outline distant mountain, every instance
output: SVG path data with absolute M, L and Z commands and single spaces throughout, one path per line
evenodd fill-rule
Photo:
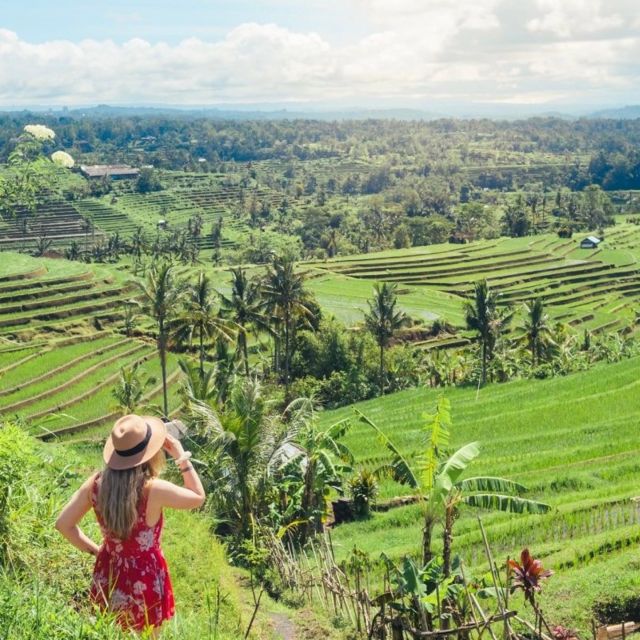
M 345 109 L 333 110 L 311 109 L 307 110 L 271 109 L 241 109 L 213 107 L 201 107 L 189 108 L 169 106 L 150 106 L 146 107 L 98 105 L 94 107 L 68 109 L 64 111 L 64 115 L 71 117 L 103 118 L 107 117 L 162 116 L 193 118 L 207 118 L 229 120 L 280 120 L 311 119 L 328 121 L 339 120 L 389 119 L 404 120 L 429 120 L 445 117 L 444 115 L 415 109 L 400 108 L 394 109 Z
M 631 105 L 619 108 L 612 108 L 600 110 L 592 113 L 590 117 L 598 118 L 617 119 L 635 119 L 640 118 L 640 105 Z
M 332 121 L 378 119 L 426 121 L 440 119 L 465 119 L 522 120 L 533 118 L 546 118 L 572 120 L 580 117 L 591 118 L 630 119 L 640 118 L 640 105 L 599 109 L 594 105 L 568 105 L 560 109 L 546 108 L 533 104 L 516 105 L 504 104 L 478 103 L 471 105 L 452 104 L 448 105 L 435 103 L 432 108 L 379 106 L 370 108 L 346 105 L 324 105 L 320 104 L 296 105 L 266 103 L 251 105 L 200 105 L 196 106 L 164 105 L 93 105 L 89 106 L 24 108 L 16 107 L 0 107 L 0 112 L 16 112 L 45 114 L 57 117 L 79 118 L 158 117 L 193 119 L 198 118 L 239 121 L 254 120 L 311 120 Z

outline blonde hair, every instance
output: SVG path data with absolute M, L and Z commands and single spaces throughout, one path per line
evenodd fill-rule
M 161 449 L 148 461 L 131 469 L 117 470 L 106 467 L 102 471 L 97 500 L 97 508 L 101 515 L 107 530 L 120 540 L 124 540 L 128 538 L 138 517 L 138 508 L 146 482 L 159 476 L 166 462 L 165 452 Z

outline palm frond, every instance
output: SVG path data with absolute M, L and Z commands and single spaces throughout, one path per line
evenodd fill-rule
M 462 501 L 466 504 L 473 507 L 490 510 L 496 510 L 506 512 L 522 514 L 522 513 L 539 514 L 546 513 L 551 510 L 551 506 L 545 503 L 509 495 L 481 493 L 462 497 Z
M 508 493 L 511 494 L 522 494 L 527 490 L 525 486 L 521 484 L 504 478 L 485 476 L 483 477 L 475 477 L 467 478 L 457 483 L 456 487 L 463 491 L 476 492 Z
M 356 408 L 355 411 L 361 421 L 371 427 L 376 433 L 380 442 L 391 452 L 392 456 L 391 462 L 380 467 L 385 469 L 389 476 L 401 484 L 404 484 L 416 489 L 420 487 L 419 479 L 414 472 L 410 464 L 384 432 L 370 419 Z

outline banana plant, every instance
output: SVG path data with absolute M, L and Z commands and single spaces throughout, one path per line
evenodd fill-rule
M 550 511 L 550 505 L 521 497 L 527 487 L 508 479 L 489 476 L 462 478 L 469 465 L 480 453 L 479 442 L 472 442 L 463 446 L 447 457 L 444 452 L 449 444 L 451 422 L 449 401 L 442 396 L 438 401 L 435 414 L 426 417 L 422 429 L 426 440 L 424 450 L 417 457 L 416 462 L 413 466 L 383 431 L 368 417 L 356 409 L 360 420 L 375 430 L 381 442 L 391 454 L 391 461 L 377 470 L 377 475 L 387 475 L 401 484 L 409 486 L 416 490 L 424 506 L 424 522 L 422 546 L 422 558 L 424 567 L 433 559 L 432 538 L 435 525 L 439 522 L 443 525 L 443 575 L 448 578 L 451 572 L 451 550 L 453 538 L 453 527 L 461 506 L 467 506 L 516 513 L 544 513 Z

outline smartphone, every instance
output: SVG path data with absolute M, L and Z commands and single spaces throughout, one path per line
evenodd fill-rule
M 165 422 L 165 426 L 169 434 L 179 440 L 181 440 L 186 434 L 187 428 L 185 424 L 181 421 L 176 419 L 177 420 L 173 420 Z

